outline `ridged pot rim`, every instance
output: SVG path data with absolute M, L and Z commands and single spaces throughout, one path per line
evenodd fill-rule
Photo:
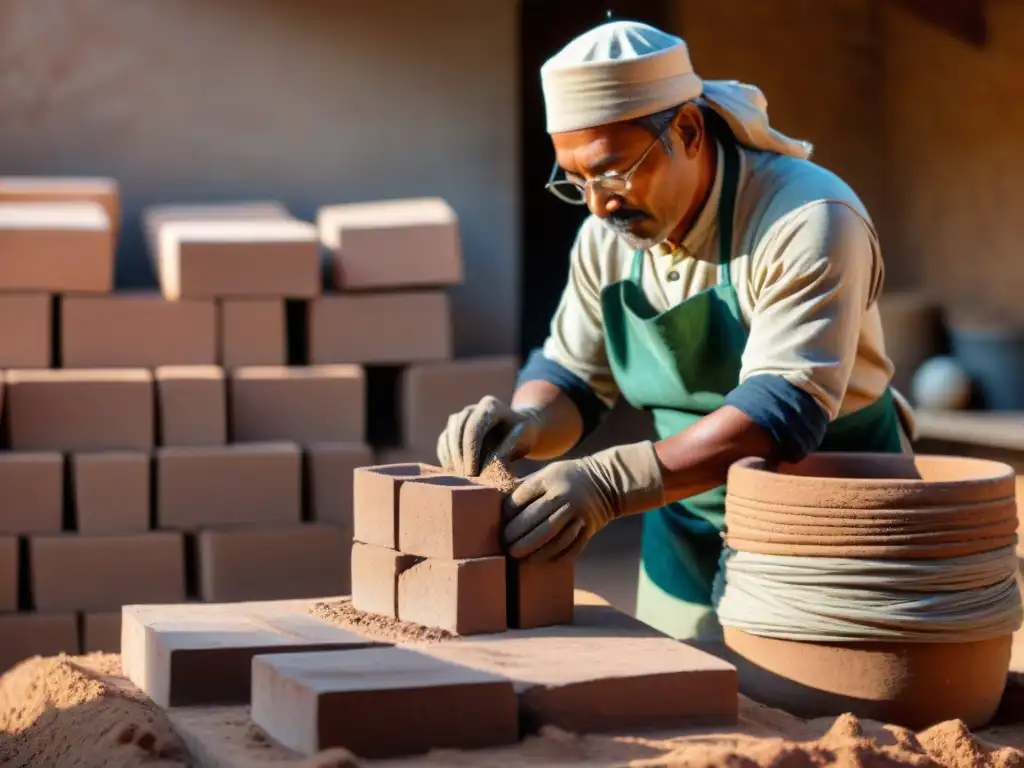
M 986 459 L 946 455 L 825 452 L 817 452 L 797 464 L 780 463 L 777 468 L 770 468 L 768 460 L 757 457 L 743 458 L 731 465 L 727 478 L 727 493 L 737 499 L 799 507 L 875 509 L 980 503 L 1015 498 L 1015 470 L 1006 463 Z M 845 466 L 849 475 L 826 474 L 828 466 Z M 891 465 L 891 475 L 881 476 L 880 466 Z M 927 480 L 928 475 L 944 479 Z

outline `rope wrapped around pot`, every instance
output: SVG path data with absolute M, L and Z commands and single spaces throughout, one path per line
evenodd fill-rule
M 1014 545 L 966 556 L 933 559 L 869 559 L 787 556 L 738 551 L 724 547 L 712 597 L 721 625 L 764 637 L 816 643 L 870 641 L 925 642 L 972 642 L 1013 634 L 1024 622 L 1024 610 L 1015 578 L 1018 564 Z

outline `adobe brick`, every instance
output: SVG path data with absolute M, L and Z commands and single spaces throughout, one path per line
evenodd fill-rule
M 83 618 L 83 636 L 82 641 L 83 653 L 121 653 L 121 612 L 113 612 L 86 613 Z
M 71 473 L 78 533 L 86 535 L 140 533 L 149 530 L 150 516 L 150 455 L 142 452 L 75 453 L 71 458 Z
M 405 570 L 418 562 L 421 558 L 401 553 L 393 549 L 377 546 L 356 541 L 351 544 L 351 582 L 352 604 L 357 610 L 394 618 L 398 617 L 398 579 Z
M 58 533 L 62 530 L 64 487 L 64 457 L 58 452 L 0 452 L 0 534 Z
M 139 218 L 149 254 L 157 254 L 159 247 L 159 231 L 163 224 L 199 221 L 238 221 L 295 219 L 282 203 L 274 201 L 241 201 L 228 203 L 156 204 L 143 209 Z
M 16 537 L 0 537 L 0 612 L 13 611 L 18 610 L 19 586 L 19 543 Z
M 76 655 L 81 651 L 77 617 L 74 613 L 12 613 L 0 615 L 0 674 L 19 663 L 35 656 L 47 657 L 62 654 Z
M 513 686 L 506 678 L 454 665 L 403 648 L 375 648 L 321 653 L 278 654 L 253 658 L 251 719 L 282 745 L 308 756 L 333 747 L 343 747 L 364 758 L 402 757 L 437 749 L 475 749 L 515 743 L 519 735 L 517 704 Z
M 184 545 L 181 533 L 160 531 L 134 535 L 85 536 L 74 534 L 32 537 L 29 541 L 32 593 L 36 608 L 42 611 L 113 611 L 128 603 L 175 602 L 185 599 Z
M 363 368 L 355 365 L 325 365 L 296 367 L 239 367 L 231 371 L 230 392 L 232 439 L 239 442 L 275 440 L 293 440 L 302 444 L 330 441 L 363 441 L 365 432 L 366 412 L 366 384 Z
M 49 368 L 52 364 L 52 298 L 46 294 L 0 294 L 0 328 L 17 329 L 16 333 L 10 331 L 0 335 L 0 369 L 13 368 Z
M 285 365 L 287 361 L 287 338 L 285 304 L 282 299 L 226 299 L 219 302 L 220 363 L 228 369 L 240 366 L 276 366 Z
M 407 481 L 399 489 L 399 550 L 405 553 L 425 557 L 460 559 L 494 556 L 502 553 L 500 540 L 501 508 L 504 495 L 501 491 L 462 477 L 440 475 Z
M 308 310 L 309 356 L 312 364 L 356 363 L 371 364 L 393 364 L 432 360 L 447 360 L 453 356 L 453 334 L 449 296 L 441 291 L 411 291 L 391 294 L 343 295 L 322 296 L 311 301 Z
M 207 365 L 216 363 L 216 314 L 213 300 L 168 301 L 157 293 L 139 291 L 113 294 L 106 296 L 66 296 L 61 298 L 61 363 L 68 368 L 125 367 L 154 367 L 160 365 Z
M 443 199 L 434 197 L 405 199 L 324 206 L 318 210 L 317 223 L 321 240 L 332 252 L 332 284 L 339 290 L 383 289 L 406 288 L 413 286 L 445 286 L 459 284 L 464 280 L 458 218 L 453 208 Z
M 153 446 L 154 434 L 153 378 L 149 370 L 127 368 L 123 369 L 95 369 L 25 370 L 7 371 L 5 375 L 10 445 L 15 450 L 99 451 L 104 450 L 148 450 Z
M 262 654 L 355 649 L 373 646 L 375 642 L 327 623 L 311 615 L 313 600 L 292 600 L 225 604 L 127 605 L 122 610 L 121 654 L 123 673 L 161 707 L 224 704 L 249 704 L 252 657 Z
M 488 356 L 476 358 L 438 362 L 415 363 L 404 369 L 400 378 L 401 406 L 401 421 L 404 445 L 419 450 L 434 452 L 439 435 L 443 432 L 449 416 L 489 395 L 507 403 L 512 398 L 519 369 L 518 360 L 515 356 Z
M 166 446 L 209 446 L 222 445 L 227 442 L 227 386 L 223 369 L 216 366 L 159 366 L 154 371 L 160 429 L 160 444 Z
M 304 524 L 256 527 L 241 527 L 204 530 L 198 534 L 199 585 L 201 598 L 207 602 L 326 597 L 348 594 L 350 586 L 350 540 L 335 526 L 308 523 Z
M 188 447 L 163 447 L 156 450 L 156 512 L 158 526 L 162 528 L 190 530 L 211 526 L 246 524 L 275 524 L 298 523 L 301 519 L 301 451 L 293 442 Z
M 563 562 L 527 564 L 509 557 L 507 565 L 509 627 L 524 629 L 572 623 L 574 610 L 574 563 L 570 558 Z
M 638 728 L 663 729 L 696 725 L 733 725 L 737 720 L 738 686 L 735 666 L 662 634 L 610 606 L 577 604 L 573 625 L 510 631 L 499 638 L 482 638 L 415 646 L 416 651 L 439 659 L 512 679 L 518 695 L 521 715 L 532 729 L 548 725 L 575 733 L 619 731 Z
M 506 597 L 506 570 L 504 557 L 486 557 L 474 559 L 452 560 L 430 558 L 414 564 L 399 575 L 398 586 L 398 618 L 424 626 L 442 628 L 461 635 L 500 632 L 507 630 Z
M 401 485 L 408 480 L 439 473 L 440 469 L 431 465 L 410 463 L 406 464 L 379 465 L 359 468 L 353 473 L 354 519 L 354 537 L 357 541 L 397 550 L 399 539 L 399 493 Z
M 62 293 L 108 293 L 113 289 L 115 239 L 108 215 L 99 204 L 88 202 L 56 202 L 52 203 L 0 203 L 0 291 Z
M 72 176 L 68 177 L 54 176 L 2 176 L 0 180 L 0 203 L 96 203 L 102 207 L 115 234 L 120 231 L 122 216 L 118 182 L 115 178 L 107 177 Z
M 244 221 L 195 221 L 167 223 L 160 227 L 157 271 L 163 295 L 170 299 L 193 298 L 310 298 L 321 293 L 321 268 L 316 228 L 310 223 L 293 219 L 256 219 Z
M 307 480 L 309 487 L 308 495 L 313 520 L 336 525 L 351 539 L 354 531 L 353 524 L 354 473 L 356 469 L 374 464 L 373 451 L 369 445 L 359 442 L 329 442 L 310 444 L 307 449 Z

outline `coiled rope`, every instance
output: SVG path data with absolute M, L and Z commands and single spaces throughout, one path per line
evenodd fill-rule
M 759 636 L 807 642 L 900 641 L 911 642 L 973 642 L 1011 634 L 1024 624 L 1024 610 L 1015 577 L 1019 563 L 1013 545 L 989 552 L 935 560 L 894 560 L 780 556 L 740 552 L 724 547 L 712 597 L 721 624 Z

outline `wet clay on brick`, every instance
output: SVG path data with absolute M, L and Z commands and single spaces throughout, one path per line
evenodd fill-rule
M 84 535 L 138 533 L 148 531 L 150 523 L 150 458 L 148 453 L 136 452 L 103 452 L 97 453 L 73 454 L 70 459 L 76 521 L 79 533 Z
M 160 431 L 160 444 L 166 446 L 200 446 L 223 445 L 227 440 L 227 396 L 224 372 L 219 366 L 162 366 L 155 369 Z
M 85 654 L 97 652 L 119 654 L 121 649 L 121 611 L 112 611 L 110 612 L 86 613 L 83 618 L 83 628 L 82 649 Z
M 61 531 L 63 515 L 64 481 L 64 457 L 58 452 L 0 452 L 0 534 L 57 533 Z
M 325 597 L 348 593 L 350 586 L 350 539 L 334 526 L 318 524 L 302 524 L 259 527 L 242 526 L 201 531 L 198 536 L 199 586 L 202 599 L 209 602 Z
M 399 540 L 399 497 L 401 485 L 408 480 L 441 473 L 440 468 L 424 464 L 409 463 L 363 467 L 356 470 L 353 476 L 354 492 L 354 537 L 356 541 L 396 550 Z
M 514 743 L 519 736 L 516 698 L 510 681 L 498 675 L 467 668 L 403 649 L 377 648 L 351 651 L 260 656 L 253 660 L 252 720 L 280 743 L 307 756 L 338 745 L 366 758 L 396 757 L 426 752 L 432 749 L 470 749 Z
M 77 618 L 74 613 L 13 613 L 0 615 L 0 673 L 22 661 L 35 656 L 55 656 L 62 653 L 73 655 L 79 653 L 80 643 Z
M 215 307 L 212 301 L 168 301 L 157 293 L 137 292 L 124 292 L 105 296 L 66 296 L 61 298 L 61 360 L 65 368 L 118 367 L 154 367 L 160 365 L 213 365 L 216 361 L 216 322 Z
M 285 302 L 279 299 L 225 299 L 219 302 L 220 364 L 229 369 L 241 366 L 276 366 L 285 365 L 287 361 L 287 348 Z
M 518 694 L 524 725 L 531 730 L 547 724 L 578 733 L 612 731 L 629 728 L 660 729 L 686 724 L 732 724 L 737 720 L 738 692 L 735 667 L 713 656 L 648 629 L 646 633 L 608 606 L 577 606 L 577 624 L 528 630 L 515 630 L 501 635 L 457 639 L 450 642 L 415 647 L 423 654 L 513 679 Z M 598 619 L 589 622 L 580 614 L 590 614 Z
M 439 627 L 461 635 L 501 632 L 507 629 L 506 599 L 506 565 L 503 556 L 461 560 L 427 559 L 411 566 L 398 576 L 398 618 L 430 627 Z
M 122 665 L 126 676 L 162 707 L 217 704 L 248 703 L 250 697 L 251 663 L 254 656 L 264 654 L 363 648 L 376 644 L 372 641 L 324 622 L 310 615 L 310 602 L 302 600 L 260 602 L 164 605 L 126 605 L 122 612 Z
M 355 541 L 351 547 L 351 582 L 352 602 L 357 610 L 388 617 L 397 617 L 398 599 L 398 582 L 401 574 L 421 559 L 404 554 L 392 549 Z
M 444 475 L 406 481 L 399 490 L 399 550 L 405 553 L 425 557 L 459 559 L 489 557 L 501 554 L 500 533 L 502 502 L 505 494 L 496 489 L 464 478 Z
M 200 447 L 167 447 L 156 450 L 156 499 L 158 524 L 163 528 L 192 529 L 216 525 L 298 523 L 301 518 L 301 450 L 291 442 Z
M 0 369 L 27 368 L 49 368 L 53 363 L 52 346 L 52 298 L 46 294 L 31 294 L 0 294 L 0 328 L 17 329 L 17 333 L 5 333 L 0 336 Z
M 166 531 L 133 535 L 111 536 L 82 536 L 75 534 L 33 537 L 29 540 L 32 592 L 36 608 L 42 611 L 80 610 L 93 611 L 116 610 L 126 603 L 141 602 L 175 602 L 185 599 L 184 544 L 182 534 Z
M 328 365 L 301 367 L 240 367 L 231 371 L 230 388 L 232 438 L 239 442 L 275 440 L 292 440 L 303 444 L 328 441 L 360 441 L 364 439 L 366 416 L 366 385 L 363 368 L 355 365 Z
M 509 558 L 507 564 L 509 626 L 523 629 L 572 623 L 574 608 L 574 562 L 570 559 L 563 562 L 528 564 Z
M 373 450 L 369 445 L 359 442 L 329 442 L 310 444 L 306 450 L 306 468 L 312 516 L 315 521 L 336 524 L 350 539 L 353 535 L 353 503 L 354 489 L 353 476 L 356 469 L 373 464 Z

